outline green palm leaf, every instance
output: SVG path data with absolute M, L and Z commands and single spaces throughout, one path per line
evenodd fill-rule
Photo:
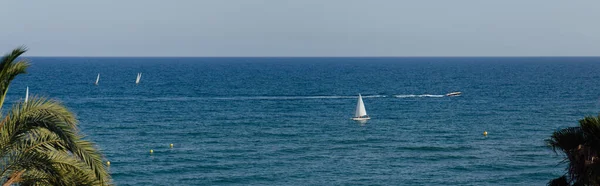
M 74 115 L 63 105 L 57 101 L 43 98 L 33 97 L 27 102 L 21 102 L 13 105 L 0 121 L 0 181 L 5 185 L 15 184 L 22 185 L 107 185 L 111 184 L 111 178 L 102 160 L 102 155 L 93 143 L 84 139 L 77 127 L 77 121 Z M 23 60 L 15 62 L 27 49 L 20 47 L 0 58 L 0 107 L 2 107 L 11 81 L 18 75 L 24 73 L 29 64 Z
M 11 52 L 3 56 L 0 60 L 0 95 L 3 97 L 0 97 L 0 106 L 2 106 L 11 81 L 18 75 L 26 72 L 26 68 L 30 66 L 30 64 L 23 60 L 15 62 L 18 57 L 28 50 L 24 47 L 18 47 Z

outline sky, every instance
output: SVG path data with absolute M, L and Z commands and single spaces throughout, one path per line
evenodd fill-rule
M 174 0 L 100 0 L 92 1 L 70 0 L 0 0 L 0 53 L 5 53 L 18 46 L 26 45 L 29 49 L 27 56 L 215 56 L 231 57 L 260 56 L 266 57 L 295 56 L 301 57 L 316 56 L 526 56 L 600 56 L 600 0 L 567 1 L 563 0 Z

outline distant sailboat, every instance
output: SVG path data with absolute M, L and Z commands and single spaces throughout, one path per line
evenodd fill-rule
M 29 90 L 27 86 L 26 91 L 26 95 L 24 103 L 25 102 L 29 101 L 28 100 Z
M 363 97 L 359 94 L 358 100 L 356 108 L 354 117 L 351 119 L 357 121 L 362 121 L 370 119 L 370 118 L 367 114 L 362 98 Z
M 96 85 L 98 85 L 99 81 L 100 75 L 98 72 L 97 78 L 95 84 Z
M 139 84 L 141 77 L 142 73 L 138 73 L 137 76 L 136 80 L 136 84 Z

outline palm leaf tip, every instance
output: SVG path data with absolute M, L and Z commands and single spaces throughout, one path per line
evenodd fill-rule
M 103 162 L 103 156 L 91 141 L 84 140 L 77 126 L 78 121 L 72 112 L 59 102 L 51 99 L 33 97 L 27 102 L 18 102 L 5 114 L 5 118 L 0 121 L 0 182 L 19 185 L 111 185 L 111 177 Z M 30 64 L 25 60 L 15 61 L 28 50 L 24 47 L 20 47 L 0 58 L 0 108 L 3 103 L 11 81 L 20 74 L 25 73 Z
M 20 56 L 25 53 L 28 49 L 24 46 L 20 46 L 12 50 L 12 52 L 5 54 L 0 61 L 0 66 L 4 68 L 6 65 L 11 63 Z

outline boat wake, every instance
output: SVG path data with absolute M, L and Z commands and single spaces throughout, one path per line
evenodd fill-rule
M 107 97 L 85 98 L 67 99 L 63 101 L 74 102 L 80 103 L 83 102 L 110 101 L 126 101 L 130 100 L 151 101 L 191 101 L 214 100 L 297 100 L 320 99 L 355 99 L 359 96 L 343 96 L 326 95 L 322 96 L 243 96 L 221 97 L 214 97 L 206 96 L 208 97 L 197 96 L 189 97 L 185 96 L 179 97 L 134 97 L 130 96 L 126 97 Z M 387 97 L 396 98 L 439 98 L 446 97 L 446 95 L 424 94 L 416 95 L 418 94 L 405 94 L 401 95 L 365 95 L 361 98 L 389 98 Z
M 426 94 L 418 95 L 411 94 L 407 95 L 394 95 L 394 97 L 399 98 L 421 98 L 425 97 L 438 98 L 445 97 L 445 95 L 438 95 Z
M 187 101 L 210 100 L 294 100 L 317 99 L 355 99 L 359 96 L 235 96 L 231 97 L 157 97 L 153 98 L 143 97 L 111 97 L 89 98 L 85 98 L 69 99 L 65 101 L 85 102 L 106 101 L 112 100 L 114 101 L 129 100 L 152 101 Z M 365 98 L 382 98 L 389 97 L 386 95 L 369 95 L 361 97 Z
M 229 100 L 290 100 L 309 99 L 355 99 L 358 97 L 356 96 L 250 96 L 246 97 L 220 97 L 206 98 L 208 99 Z M 361 96 L 364 98 L 383 98 L 388 97 L 385 95 L 372 95 L 368 96 Z
M 189 97 L 185 96 L 181 97 L 134 97 L 129 96 L 127 97 L 108 97 L 86 98 L 68 99 L 64 101 L 71 102 L 85 102 L 108 101 L 112 100 L 114 101 L 129 100 L 152 101 L 190 101 L 213 100 L 297 100 L 320 99 L 355 99 L 359 96 L 347 96 L 325 95 L 320 96 L 242 96 L 220 97 L 211 97 L 195 96 Z M 398 95 L 365 95 L 361 98 L 389 98 L 387 97 L 396 98 L 438 98 L 447 97 L 447 95 L 429 94 L 402 94 Z

